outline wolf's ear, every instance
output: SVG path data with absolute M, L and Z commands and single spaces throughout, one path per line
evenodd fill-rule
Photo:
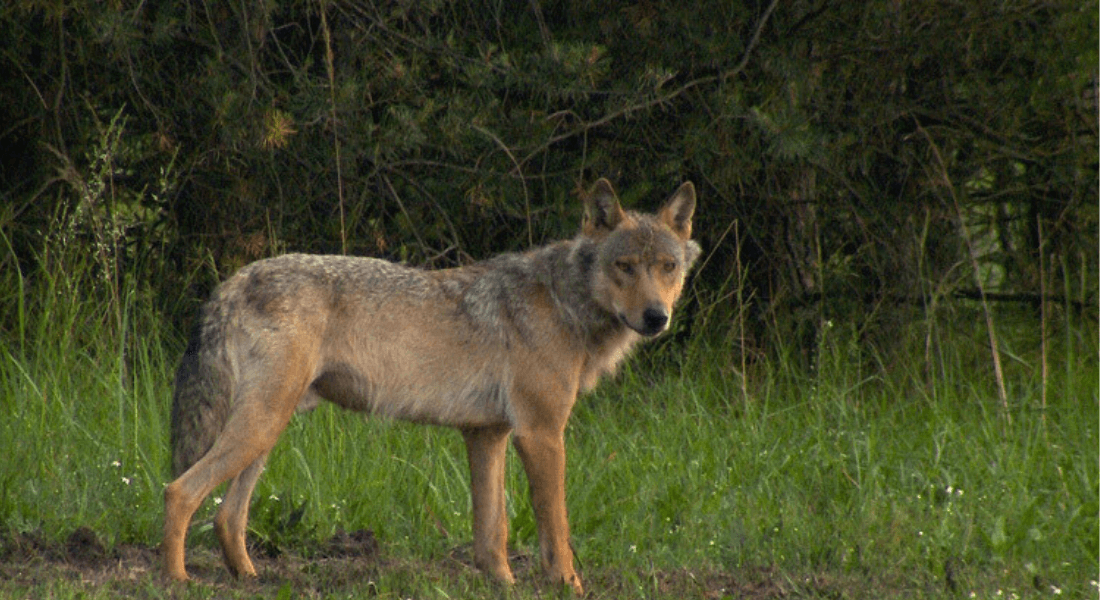
M 678 190 L 672 195 L 659 212 L 659 218 L 684 240 L 690 239 L 692 230 L 692 218 L 696 204 L 696 192 L 693 184 L 689 181 L 682 184 Z
M 584 233 L 588 235 L 594 235 L 602 231 L 606 232 L 615 229 L 622 221 L 625 215 L 622 209 L 617 196 L 609 181 L 602 177 L 593 186 L 584 199 L 585 207 Z

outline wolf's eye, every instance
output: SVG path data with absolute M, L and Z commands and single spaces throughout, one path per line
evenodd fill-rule
M 672 261 L 667 261 L 663 263 L 663 268 L 666 273 L 671 273 L 675 271 L 677 267 L 676 262 Z
M 624 274 L 629 275 L 633 275 L 634 271 L 634 267 L 631 263 L 624 261 L 616 261 L 615 266 Z

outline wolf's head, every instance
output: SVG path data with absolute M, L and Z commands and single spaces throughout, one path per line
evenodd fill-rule
M 686 182 L 671 196 L 656 214 L 645 214 L 623 210 L 611 185 L 606 179 L 599 179 L 584 199 L 586 212 L 582 235 L 594 241 L 596 249 L 592 285 L 596 301 L 629 328 L 644 336 L 655 336 L 668 328 L 674 304 L 680 296 L 687 273 L 700 253 L 700 246 L 691 239 L 692 219 L 696 203 L 694 184 Z

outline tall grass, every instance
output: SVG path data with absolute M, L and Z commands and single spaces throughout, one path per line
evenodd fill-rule
M 779 358 L 747 365 L 722 342 L 697 340 L 631 361 L 621 375 L 580 400 L 568 431 L 568 498 L 577 557 L 585 577 L 623 597 L 660 595 L 659 574 L 691 569 L 739 580 L 763 572 L 813 596 L 815 584 L 850 597 L 914 597 L 946 595 L 1095 597 L 1098 577 L 1098 374 L 1096 321 L 1052 321 L 1046 359 L 1052 367 L 1044 379 L 1034 314 L 1001 314 L 1009 415 L 1004 412 L 982 339 L 982 319 L 959 319 L 951 331 L 937 330 L 935 365 L 928 365 L 926 321 L 912 323 L 913 344 L 887 359 L 865 348 L 846 327 L 824 328 L 812 373 Z M 27 532 L 59 540 L 78 526 L 89 526 L 110 543 L 158 543 L 164 483 L 170 478 L 167 420 L 171 375 L 182 346 L 131 278 L 119 278 L 119 294 L 99 297 L 75 289 L 75 273 L 57 271 L 28 281 L 16 270 L 7 271 L 5 306 L 19 308 L 0 353 L 0 535 Z M 387 555 L 436 562 L 471 540 L 466 462 L 459 434 L 449 430 L 375 420 L 326 406 L 295 419 L 274 452 L 254 496 L 251 538 L 286 549 L 303 548 L 340 530 L 372 529 Z M 521 467 L 512 455 L 507 480 L 514 547 L 534 555 L 538 540 Z M 213 546 L 208 524 L 215 504 L 209 501 L 197 517 L 191 546 Z M 434 591 L 435 579 L 422 596 L 461 595 L 455 589 Z
M 103 291 L 88 279 L 92 266 L 80 263 L 75 273 L 58 269 L 28 283 L 17 268 L 5 272 L 5 284 L 21 296 L 5 298 L 5 306 L 18 306 L 19 315 L 0 349 L 0 457 L 0 528 L 12 532 L 66 532 L 81 524 L 91 526 L 112 541 L 147 540 L 159 518 L 149 508 L 160 498 L 168 450 L 164 442 L 167 431 L 168 366 L 175 358 L 177 344 L 164 340 L 162 324 L 130 282 L 123 282 L 124 296 L 115 302 L 97 293 Z

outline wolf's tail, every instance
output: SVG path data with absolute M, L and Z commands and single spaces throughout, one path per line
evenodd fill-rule
M 179 476 L 193 465 L 209 451 L 228 418 L 232 399 L 229 371 L 225 357 L 224 334 L 219 324 L 208 322 L 210 315 L 204 310 L 192 334 L 175 378 L 171 417 L 172 464 L 175 477 Z

